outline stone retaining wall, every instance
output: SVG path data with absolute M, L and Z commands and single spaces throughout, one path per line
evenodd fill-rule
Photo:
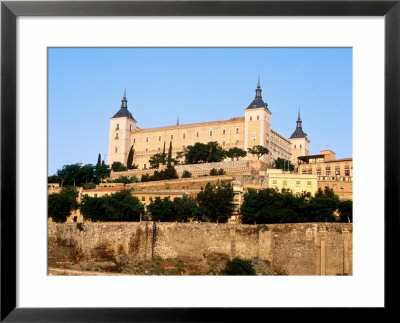
M 129 254 L 139 259 L 151 259 L 156 256 L 164 259 L 168 258 L 189 257 L 201 259 L 205 254 L 217 254 L 233 257 L 237 256 L 247 259 L 259 258 L 271 261 L 272 265 L 283 273 L 291 275 L 323 275 L 352 274 L 352 224 L 342 223 L 310 223 L 288 224 L 258 225 L 246 225 L 203 223 L 158 223 L 150 222 L 134 223 L 119 223 L 83 223 L 83 230 L 79 230 L 76 223 L 70 224 L 48 224 L 48 254 L 49 266 L 63 261 L 78 262 L 82 260 L 109 261 L 114 261 L 117 256 Z
M 241 172 L 239 173 L 250 173 L 252 167 L 259 167 L 256 161 L 242 160 L 237 161 L 227 161 L 212 163 L 206 163 L 186 165 L 176 165 L 175 168 L 180 178 L 185 170 L 189 171 L 194 178 L 200 175 L 209 174 L 210 170 L 214 168 L 218 170 L 222 168 L 228 174 Z M 156 169 L 134 169 L 129 171 L 119 172 L 111 172 L 110 177 L 111 179 L 115 179 L 123 176 L 130 177 L 135 176 L 139 178 L 144 174 L 148 174 L 152 175 Z

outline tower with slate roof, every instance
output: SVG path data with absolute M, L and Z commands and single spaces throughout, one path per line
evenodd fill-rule
M 136 129 L 136 121 L 131 114 L 128 109 L 127 104 L 126 91 L 125 89 L 124 95 L 121 101 L 121 107 L 117 113 L 110 119 L 109 139 L 108 160 L 108 164 L 111 166 L 113 162 L 122 162 L 126 167 L 127 161 L 127 156 L 131 146 L 131 136 L 132 132 Z
M 300 156 L 304 156 L 309 155 L 309 144 L 310 142 L 308 138 L 307 139 L 307 134 L 303 131 L 302 126 L 302 121 L 300 115 L 300 110 L 299 108 L 298 117 L 298 118 L 296 122 L 296 128 L 292 135 L 291 135 L 289 139 L 291 143 L 292 149 L 292 162 L 293 164 L 297 164 L 297 157 Z
M 245 121 L 244 148 L 247 152 L 247 149 L 259 145 L 266 147 L 267 149 L 271 151 L 271 112 L 268 108 L 268 104 L 262 100 L 262 90 L 260 84 L 260 78 L 258 78 L 255 98 L 245 110 Z M 265 155 L 259 159 L 265 162 L 269 162 L 269 156 Z M 250 154 L 248 154 L 248 159 L 257 159 L 257 157 Z

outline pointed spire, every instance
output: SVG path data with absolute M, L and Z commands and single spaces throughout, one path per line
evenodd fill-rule
M 298 114 L 298 118 L 296 122 L 296 128 L 300 128 L 301 130 L 302 126 L 302 121 L 300 115 L 300 108 L 299 106 Z
M 260 86 L 260 76 L 258 76 L 258 80 L 256 92 L 256 96 L 254 97 L 258 98 L 262 98 L 261 91 L 262 93 L 262 90 Z
M 176 125 L 179 125 L 179 116 L 178 114 L 177 121 Z
M 121 108 L 127 108 L 127 104 L 126 93 L 126 89 L 125 87 L 124 92 L 123 99 L 121 100 L 122 104 L 121 103 Z

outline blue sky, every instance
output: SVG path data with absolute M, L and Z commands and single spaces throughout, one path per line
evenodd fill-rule
M 244 110 L 254 98 L 258 75 L 260 76 L 263 98 L 272 113 L 272 128 L 288 138 L 295 129 L 299 106 L 304 129 L 310 141 L 310 155 L 325 149 L 333 150 L 338 158 L 352 157 L 352 48 L 48 48 L 48 174 L 53 174 L 64 165 L 74 163 L 95 164 L 99 153 L 106 158 L 108 143 L 109 119 L 119 110 L 123 93 L 126 88 L 129 109 L 140 128 L 146 128 L 176 124 L 178 114 L 181 124 L 226 119 L 244 115 Z

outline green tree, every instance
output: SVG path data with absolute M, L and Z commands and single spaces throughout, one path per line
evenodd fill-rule
M 184 152 L 182 151 L 178 152 L 177 153 L 175 159 L 175 164 L 180 164 L 184 163 Z
M 265 147 L 261 145 L 257 145 L 250 148 L 248 148 L 248 152 L 252 154 L 257 156 L 258 160 L 264 155 L 268 154 L 269 152 L 269 150 Z
M 197 194 L 197 198 L 198 204 L 202 211 L 202 219 L 207 221 L 214 222 L 226 222 L 232 212 L 232 208 L 231 204 L 233 200 L 234 195 L 232 185 L 229 183 L 225 184 L 221 184 L 218 182 L 216 186 L 209 183 L 207 183 L 206 187 Z
M 172 164 L 172 141 L 170 141 L 170 146 L 168 152 L 167 163 L 167 167 L 170 167 Z
M 123 190 L 110 196 L 94 197 L 84 196 L 79 206 L 82 214 L 85 219 L 89 219 L 94 222 L 101 221 L 140 221 L 140 215 L 144 210 L 144 205 L 139 201 L 137 197 L 131 195 L 130 190 Z
M 310 211 L 309 201 L 311 196 L 311 193 L 305 193 L 298 195 L 294 195 L 292 191 L 288 190 L 284 190 L 280 193 L 277 189 L 270 188 L 261 190 L 249 189 L 248 191 L 244 196 L 244 201 L 241 207 L 242 218 L 242 222 L 248 224 L 276 223 L 305 222 L 309 221 L 310 217 L 307 215 Z
M 226 152 L 223 148 L 219 146 L 217 142 L 209 142 L 207 143 L 208 151 L 207 162 L 219 162 L 223 160 L 226 156 Z
M 133 169 L 133 159 L 134 153 L 133 146 L 131 146 L 128 154 L 127 161 L 127 169 Z
M 72 164 L 68 165 L 64 165 L 62 169 L 57 171 L 57 176 L 61 179 L 60 186 L 76 186 L 77 182 L 80 183 L 80 165 L 78 164 Z
M 162 180 L 173 179 L 178 179 L 179 177 L 175 168 L 173 167 L 175 166 L 167 166 L 167 168 L 159 173 L 161 173 L 161 178 Z
M 125 171 L 128 169 L 120 162 L 113 162 L 113 164 L 111 166 L 112 171 L 117 172 L 121 171 Z
M 231 158 L 232 162 L 233 161 L 235 157 L 237 160 L 241 157 L 243 157 L 247 156 L 247 152 L 244 150 L 238 147 L 232 147 L 234 148 L 230 148 L 226 153 L 226 156 L 230 158 Z
M 175 221 L 180 222 L 188 222 L 191 218 L 196 219 L 201 215 L 201 211 L 199 207 L 198 207 L 195 199 L 191 197 L 185 195 L 181 198 L 175 198 L 173 201 L 173 217 Z
M 337 217 L 333 214 L 338 209 L 339 199 L 337 195 L 335 195 L 334 191 L 327 186 L 323 191 L 319 188 L 315 196 L 310 199 L 310 207 L 308 215 L 311 217 L 310 222 L 335 222 Z
M 165 147 L 166 149 L 165 144 L 165 140 L 164 143 L 162 157 L 162 165 L 165 165 L 166 163 L 166 156 Z
M 156 169 L 160 166 L 158 165 L 164 164 L 165 156 L 163 154 L 159 153 L 156 154 L 152 156 L 151 156 L 149 160 L 151 170 L 152 169 Z
M 94 171 L 94 175 L 96 179 L 95 182 L 98 183 L 102 181 L 104 179 L 110 177 L 110 173 L 111 171 L 107 164 L 97 164 L 95 167 Z
M 76 179 L 77 183 L 76 184 L 77 186 L 81 186 L 84 183 L 93 182 L 95 174 L 95 166 L 91 164 L 87 164 L 80 167 L 78 174 L 78 176 Z
M 341 222 L 345 222 L 352 223 L 352 201 L 350 200 L 346 200 L 348 201 L 340 201 L 338 204 L 338 211 L 340 215 L 339 220 Z
M 70 215 L 71 211 L 77 207 L 76 197 L 79 195 L 73 187 L 64 187 L 59 194 L 55 193 L 48 195 L 48 217 L 51 217 L 54 222 L 61 223 L 65 222 L 68 216 Z
M 190 145 L 186 147 L 185 146 L 184 152 L 185 160 L 185 164 L 194 164 L 203 163 L 207 162 L 209 154 L 209 147 L 205 144 L 197 142 L 192 146 Z
M 277 158 L 274 163 L 274 167 L 277 169 L 281 169 L 287 171 L 285 170 L 293 171 L 295 167 L 290 161 L 282 158 Z
M 60 180 L 59 176 L 55 175 L 51 175 L 49 176 L 48 177 L 48 183 L 60 183 Z
M 98 156 L 97 163 L 96 165 L 100 165 L 101 163 L 101 155 L 99 152 Z
M 150 203 L 147 207 L 147 210 L 150 212 L 152 220 L 157 221 L 165 222 L 169 221 L 173 221 L 175 220 L 174 215 L 174 206 L 172 201 L 167 197 L 165 197 L 162 201 L 160 197 L 156 197 L 156 199 Z
M 228 261 L 225 267 L 220 274 L 225 275 L 256 275 L 256 273 L 250 260 L 243 260 L 238 257 L 236 257 L 231 260 L 228 260 Z

